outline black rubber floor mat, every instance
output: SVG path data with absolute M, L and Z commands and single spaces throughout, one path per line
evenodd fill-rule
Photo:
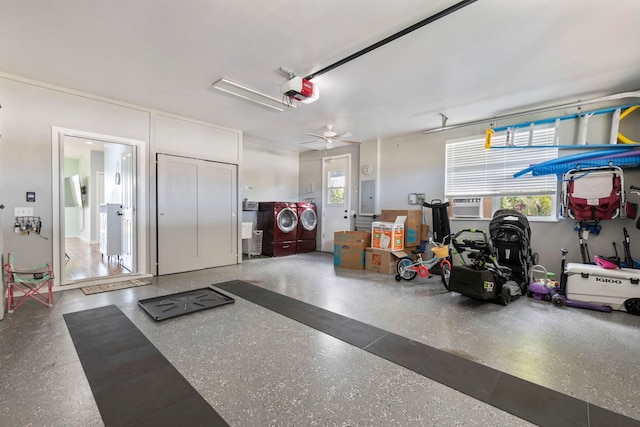
M 140 300 L 137 302 L 154 320 L 159 321 L 217 307 L 235 302 L 234 299 L 218 291 L 212 287 L 207 287 L 163 296 Z
M 83 369 L 106 427 L 125 426 L 208 426 L 225 426 L 229 425 L 133 323 L 114 305 L 102 307 L 63 315 Z
M 540 426 L 561 426 L 603 425 L 636 426 L 638 421 L 578 399 L 512 376 L 481 364 L 412 340 L 324 309 L 240 280 L 214 284 L 217 288 L 316 329 L 370 353 L 381 357 L 440 383 Z M 511 392 L 517 386 L 520 393 Z M 597 420 L 603 423 L 595 423 L 588 420 Z

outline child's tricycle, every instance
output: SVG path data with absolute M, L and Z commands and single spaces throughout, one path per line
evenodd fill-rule
M 447 287 L 451 269 L 451 263 L 448 259 L 449 255 L 449 248 L 447 244 L 434 242 L 432 238 L 427 242 L 434 246 L 430 249 L 434 256 L 429 259 L 423 259 L 422 252 L 417 252 L 417 261 L 409 256 L 401 258 L 398 262 L 397 267 L 397 273 L 395 277 L 396 281 L 405 280 L 412 280 L 417 276 L 422 278 L 430 276 L 429 269 L 439 264 L 443 284 Z

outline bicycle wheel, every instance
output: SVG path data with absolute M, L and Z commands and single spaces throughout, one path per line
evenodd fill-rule
M 441 280 L 444 286 L 447 291 L 450 291 L 449 284 L 450 284 L 451 268 L 451 264 L 448 260 L 444 259 L 441 263 L 440 265 L 441 269 Z
M 413 280 L 417 276 L 417 272 L 409 268 L 415 263 L 410 257 L 401 258 L 398 262 L 397 267 L 397 275 L 405 280 Z

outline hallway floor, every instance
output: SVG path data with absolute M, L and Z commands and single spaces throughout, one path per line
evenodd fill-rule
M 621 312 L 606 313 L 556 306 L 524 297 L 507 306 L 477 301 L 443 289 L 439 277 L 396 282 L 393 277 L 366 271 L 333 268 L 332 254 L 317 252 L 279 258 L 253 257 L 238 265 L 152 278 L 152 285 L 86 296 L 78 289 L 55 293 L 52 309 L 30 301 L 0 321 L 0 426 L 99 426 L 104 424 L 63 316 L 65 314 L 115 304 L 230 426 L 526 426 L 532 423 L 445 385 L 449 380 L 436 381 L 336 337 L 273 310 L 236 295 L 236 303 L 160 322 L 153 321 L 137 304 L 137 300 L 237 280 L 241 280 L 439 350 L 441 354 L 471 362 L 469 366 L 486 367 L 606 410 L 599 413 L 610 416 L 606 424 L 591 418 L 584 425 L 640 425 L 640 317 Z

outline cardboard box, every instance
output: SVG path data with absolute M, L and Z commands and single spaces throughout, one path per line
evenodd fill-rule
M 380 221 L 390 222 L 394 222 L 398 216 L 405 216 L 406 218 L 404 225 L 404 247 L 414 247 L 419 245 L 421 240 L 421 229 L 422 217 L 421 210 L 381 210 Z
M 378 249 L 393 251 L 404 250 L 404 223 L 407 217 L 400 216 L 395 219 L 395 222 L 384 222 L 380 221 L 372 222 L 371 247 Z
M 338 267 L 356 269 L 364 269 L 365 263 L 365 248 L 370 247 L 371 237 L 371 233 L 367 231 L 342 231 L 334 233 L 334 266 Z
M 396 274 L 396 266 L 399 259 L 407 255 L 405 252 L 401 251 L 390 252 L 392 251 L 369 248 L 365 248 L 365 269 L 371 271 L 384 274 Z
M 426 224 L 421 224 L 420 239 L 420 241 L 428 241 L 428 225 Z

